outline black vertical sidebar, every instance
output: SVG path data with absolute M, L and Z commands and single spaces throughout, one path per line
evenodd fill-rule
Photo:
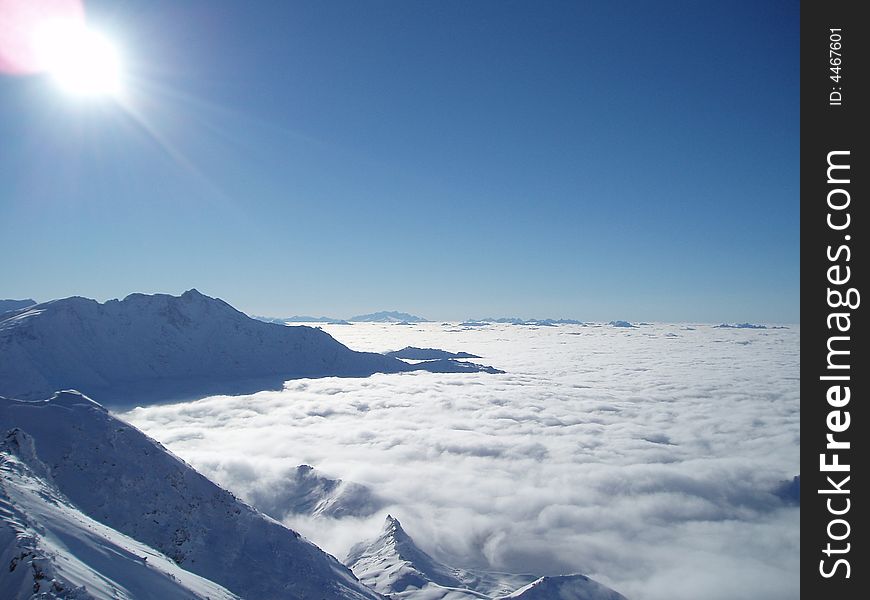
M 859 17 L 860 2 L 806 1 L 801 4 L 800 46 L 801 142 L 800 156 L 801 250 L 801 590 L 806 598 L 847 600 L 867 597 L 869 564 L 865 561 L 870 537 L 865 528 L 868 496 L 857 491 L 869 484 L 866 463 L 858 458 L 869 453 L 868 400 L 870 365 L 866 360 L 868 344 L 867 313 L 870 295 L 861 298 L 870 265 L 866 250 L 870 229 L 868 209 L 868 132 L 865 123 L 870 119 L 866 80 L 870 72 L 870 22 Z

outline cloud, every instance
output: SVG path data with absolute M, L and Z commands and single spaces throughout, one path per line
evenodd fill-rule
M 451 565 L 548 574 L 583 572 L 636 600 L 791 598 L 799 593 L 799 509 L 771 492 L 799 472 L 799 330 L 722 330 L 707 326 L 653 325 L 637 329 L 562 327 L 532 329 L 497 325 L 468 332 L 430 323 L 414 329 L 369 324 L 332 328 L 333 335 L 354 349 L 380 351 L 405 345 L 459 349 L 478 354 L 508 371 L 505 375 L 409 373 L 357 379 L 330 378 L 287 382 L 284 390 L 137 409 L 121 415 L 209 476 L 245 498 L 269 496 L 271 483 L 296 464 L 312 464 L 331 476 L 368 485 L 389 505 L 371 518 L 322 519 L 291 518 L 290 525 L 341 558 L 351 544 L 376 534 L 386 511 L 398 516 L 422 548 Z

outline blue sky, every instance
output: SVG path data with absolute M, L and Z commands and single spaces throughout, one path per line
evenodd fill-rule
M 0 76 L 0 297 L 121 297 L 133 291 L 178 293 L 192 286 L 258 315 L 321 314 L 340 316 L 393 308 L 437 319 L 508 315 L 592 319 L 797 322 L 799 318 L 799 26 L 797 2 L 243 2 L 145 0 L 85 3 L 90 22 L 111 33 L 124 51 L 130 101 L 126 104 L 66 98 L 40 77 Z

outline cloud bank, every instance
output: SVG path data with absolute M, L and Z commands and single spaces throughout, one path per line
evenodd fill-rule
M 469 351 L 505 368 L 505 375 L 408 373 L 356 379 L 334 378 L 289 381 L 282 390 L 235 397 L 217 396 L 190 403 L 139 408 L 121 415 L 210 477 L 246 499 L 268 497 L 273 485 L 299 464 L 311 464 L 327 475 L 370 486 L 388 505 L 372 517 L 340 519 L 289 517 L 286 522 L 341 559 L 352 544 L 376 535 L 386 511 L 396 515 L 423 549 L 450 565 L 542 574 L 583 572 L 635 600 L 794 598 L 799 594 L 799 508 L 774 493 L 799 470 L 799 327 L 771 330 L 717 329 L 704 325 L 644 325 L 634 328 L 564 326 L 537 328 L 502 324 L 465 330 L 429 323 L 405 327 L 377 324 L 324 327 L 340 341 L 357 350 L 380 351 L 407 345 Z

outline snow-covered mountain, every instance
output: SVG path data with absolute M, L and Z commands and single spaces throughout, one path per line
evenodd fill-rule
M 264 389 L 281 389 L 284 380 L 303 377 L 342 376 L 352 377 L 417 370 L 440 372 L 471 372 L 485 370 L 471 363 L 442 362 L 413 365 L 381 354 L 352 351 L 318 328 L 300 326 L 290 327 L 254 320 L 222 301 L 191 290 L 179 296 L 132 294 L 121 301 L 112 300 L 102 303 L 78 297 L 52 301 L 5 313 L 0 319 L 0 395 L 24 399 L 45 398 L 58 389 L 77 389 L 104 403 L 118 405 L 155 400 L 183 399 L 223 393 L 248 393 Z
M 506 598 L 561 600 L 626 600 L 622 595 L 582 575 L 535 578 L 531 575 L 520 575 L 451 568 L 437 561 L 418 547 L 394 517 L 387 515 L 383 529 L 376 540 L 356 545 L 351 549 L 345 562 L 363 583 L 375 590 L 397 600 L 492 600 Z
M 375 600 L 381 597 L 361 584 L 345 566 L 294 532 L 235 498 L 231 493 L 215 485 L 140 431 L 111 416 L 103 407 L 76 392 L 62 392 L 45 401 L 29 402 L 0 398 L 0 431 L 10 432 L 15 445 L 26 450 L 4 453 L 2 533 L 6 555 L 11 552 L 26 567 L 24 571 L 0 569 L 0 590 L 13 592 L 2 597 L 31 597 L 16 595 L 38 572 L 57 578 L 61 585 L 78 586 L 88 577 L 109 587 L 145 585 L 160 574 L 193 592 L 186 597 L 229 597 L 219 586 L 247 599 Z M 143 597 L 128 587 L 131 598 Z M 218 584 L 210 587 L 202 578 Z
M 542 577 L 511 594 L 495 599 L 498 600 L 516 599 L 529 600 L 627 600 L 623 595 L 583 575 L 568 575 L 564 576 Z
M 381 311 L 378 312 L 354 316 L 347 320 L 354 322 L 367 322 L 390 323 L 415 323 L 428 322 L 427 319 L 407 313 L 396 311 Z
M 419 548 L 404 530 L 397 518 L 387 515 L 384 526 L 378 538 L 372 541 L 354 546 L 350 551 L 345 562 L 361 581 L 373 589 L 392 598 L 412 600 L 417 597 L 435 600 L 459 600 L 486 598 L 484 594 L 475 591 L 466 586 L 459 576 L 459 572 L 439 563 Z
M 378 592 L 397 600 L 500 600 L 508 598 L 521 598 L 525 600 L 626 600 L 624 596 L 582 575 L 571 575 L 537 578 L 527 574 L 512 574 L 484 571 L 474 571 L 449 567 L 439 562 L 418 547 L 396 518 L 387 515 L 382 531 L 375 540 L 358 544 L 351 549 L 345 562 L 362 582 Z
M 282 520 L 290 515 L 296 514 L 337 518 L 348 516 L 368 516 L 375 512 L 385 504 L 371 489 L 361 484 L 330 478 L 308 465 L 300 465 L 277 481 L 256 490 L 246 499 L 259 510 L 275 519 Z
M 236 595 L 216 584 L 183 569 L 163 554 L 85 515 L 68 500 L 51 481 L 48 467 L 37 458 L 32 438 L 18 428 L 5 433 L 0 443 L 0 566 L 0 597 L 10 600 L 28 598 L 163 600 L 200 599 L 236 599 Z
M 0 299 L 0 314 L 8 311 L 17 310 L 36 304 L 35 300 L 29 299 L 18 300 L 12 299 Z

